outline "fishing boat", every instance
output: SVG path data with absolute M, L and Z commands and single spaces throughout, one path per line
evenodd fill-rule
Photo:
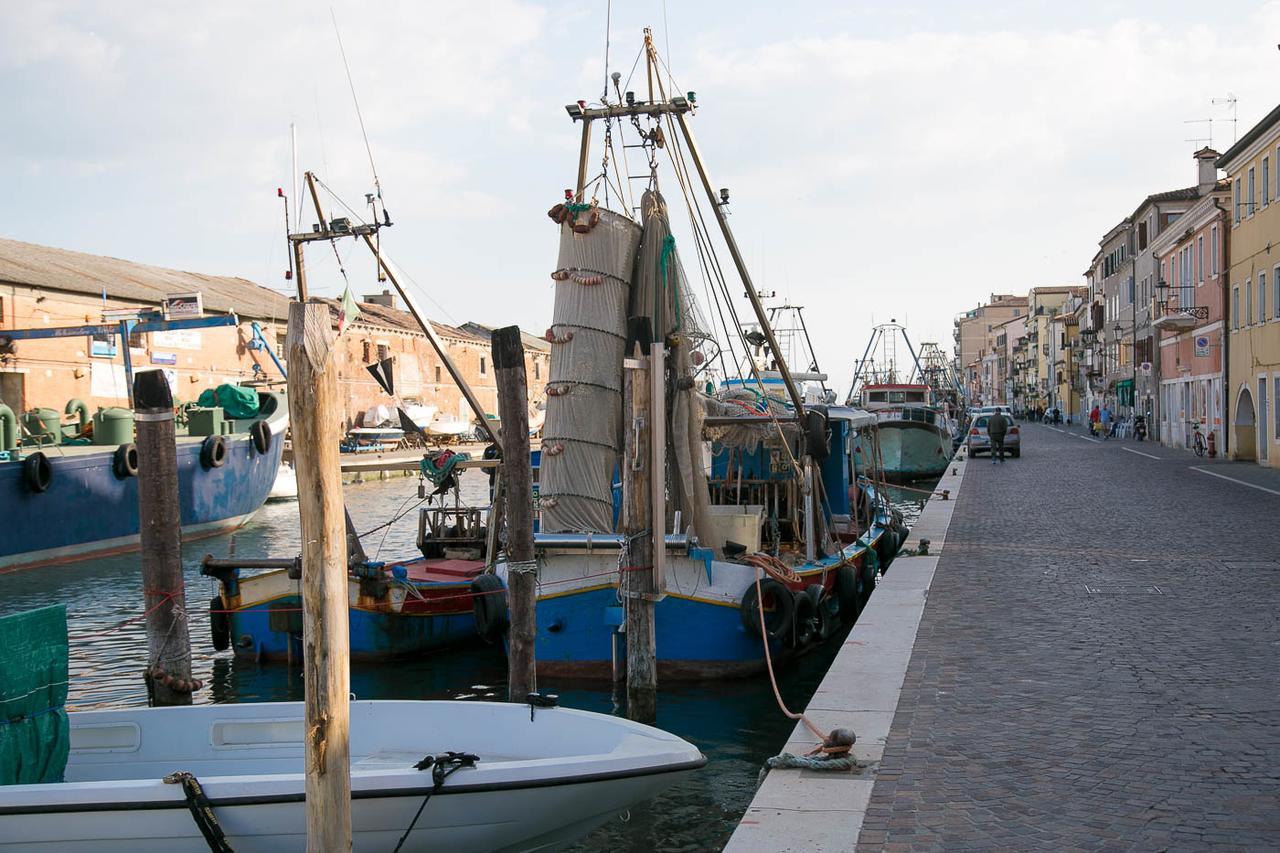
M 140 543 L 137 486 L 137 449 L 133 442 L 133 410 L 124 408 L 103 408 L 93 418 L 92 438 L 66 432 L 55 409 L 36 410 L 22 417 L 25 436 L 20 444 L 11 427 L 17 420 L 7 408 L 0 404 L 0 442 L 5 445 L 0 461 L 0 500 L 6 508 L 6 522 L 0 536 L 0 571 L 38 566 L 137 550 Z M 284 394 L 269 390 L 255 390 L 256 410 L 250 416 L 230 417 L 222 406 L 185 408 L 186 428 L 177 437 L 178 490 L 183 538 L 188 541 L 234 529 L 249 519 L 263 504 L 279 470 L 288 415 Z M 78 411 L 81 427 L 87 420 L 87 409 L 78 401 L 70 401 L 67 411 Z
M 856 368 L 848 399 L 874 414 L 879 422 L 880 439 L 875 455 L 862 459 L 863 467 L 878 470 L 887 481 L 898 483 L 939 477 L 944 473 L 954 450 L 956 429 L 947 395 L 950 389 L 934 386 L 938 374 L 926 372 L 903 326 L 891 321 L 876 327 Z M 910 365 L 903 376 L 897 345 L 899 338 L 905 345 Z
M 654 615 L 657 671 L 665 678 L 721 678 L 762 671 L 766 644 L 780 659 L 805 648 L 855 618 L 881 565 L 895 554 L 901 527 L 882 495 L 856 467 L 855 449 L 877 428 L 874 416 L 852 408 L 827 406 L 820 388 L 810 395 L 792 372 L 728 228 L 726 191 L 714 191 L 687 125 L 694 95 L 665 95 L 651 38 L 646 31 L 644 53 L 658 96 L 642 102 L 632 91 L 595 105 L 579 102 L 566 109 L 583 126 L 583 151 L 590 142 L 590 122 L 605 121 L 614 135 L 636 126 L 650 164 L 670 154 L 677 174 L 699 178 L 754 312 L 755 325 L 726 329 L 728 343 L 717 344 L 685 278 L 662 193 L 650 188 L 640 198 L 637 215 L 607 207 L 606 174 L 590 185 L 581 169 L 577 187 L 548 212 L 560 235 L 552 325 L 545 336 L 552 348 L 538 486 L 536 645 L 539 672 L 582 677 L 617 677 L 623 651 L 624 599 L 632 536 L 653 538 Z M 655 479 L 654 531 L 627 536 L 618 517 L 626 476 L 617 463 L 624 469 L 648 468 Z M 624 411 L 624 373 L 644 355 L 655 379 L 652 410 L 642 419 Z M 641 428 L 641 421 L 662 424 L 657 452 L 645 460 L 625 455 L 618 436 Z M 738 345 L 759 354 L 746 358 L 746 372 L 715 387 L 706 368 Z M 699 208 L 691 216 L 702 258 L 713 242 Z M 499 562 L 498 578 L 531 568 Z M 645 176 L 656 187 L 656 171 Z
M 351 806 L 354 851 L 480 851 L 558 849 L 611 818 L 670 788 L 706 763 L 698 748 L 671 734 L 617 717 L 556 707 L 537 696 L 532 704 L 443 701 L 353 701 L 350 705 Z M 0 850 L 205 851 L 211 849 L 190 780 L 197 780 L 217 831 L 237 853 L 282 853 L 306 850 L 303 703 L 290 702 L 70 712 L 70 751 L 62 782 L 0 786 Z
M 440 503 L 421 510 L 417 543 L 422 556 L 390 562 L 369 560 L 353 530 L 348 538 L 351 557 L 348 572 L 351 659 L 373 661 L 418 655 L 477 638 L 476 596 L 469 590 L 486 569 L 492 545 L 487 524 L 488 508 L 463 505 L 455 479 L 462 466 L 494 464 L 464 461 L 454 463 L 433 482 L 445 485 Z M 219 580 L 219 591 L 210 602 L 212 642 L 215 651 L 233 650 L 236 656 L 257 661 L 301 662 L 303 657 L 301 575 L 300 558 L 216 558 L 210 555 L 203 560 L 202 573 Z M 481 607 L 483 620 L 497 603 L 486 602 Z

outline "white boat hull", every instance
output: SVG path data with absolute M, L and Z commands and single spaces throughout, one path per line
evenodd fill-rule
M 617 718 L 566 709 L 538 709 L 531 719 L 528 705 L 468 702 L 353 702 L 352 707 L 352 820 L 355 851 L 393 850 L 433 786 L 431 772 L 412 768 L 422 757 L 452 750 L 478 754 L 476 766 L 457 770 L 429 800 L 402 850 L 492 851 L 557 849 L 643 800 L 658 794 L 705 762 L 696 748 L 673 735 Z M 189 811 L 180 785 L 163 783 L 162 778 L 182 769 L 198 776 L 228 842 L 238 853 L 285 853 L 306 850 L 301 702 L 72 713 L 72 752 L 65 783 L 0 787 L 0 851 L 206 851 L 208 847 Z

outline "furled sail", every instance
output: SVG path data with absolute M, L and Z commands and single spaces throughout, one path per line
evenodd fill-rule
M 575 205 L 558 205 L 550 212 L 561 228 L 552 325 L 548 334 L 552 347 L 540 474 L 541 530 L 545 532 L 613 532 L 614 524 L 612 483 L 619 453 L 623 358 L 629 290 L 641 228 L 628 217 L 606 210 Z

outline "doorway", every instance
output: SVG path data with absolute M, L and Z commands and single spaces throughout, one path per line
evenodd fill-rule
M 1256 459 L 1256 419 L 1253 399 L 1248 385 L 1242 385 L 1240 390 L 1235 409 L 1235 416 L 1233 420 L 1234 444 L 1237 453 L 1234 458 L 1245 461 L 1252 461 Z
M 0 372 L 0 401 L 9 407 L 15 414 L 20 416 L 25 410 L 25 374 L 17 372 Z

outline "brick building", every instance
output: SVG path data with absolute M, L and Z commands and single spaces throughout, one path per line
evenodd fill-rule
M 135 334 L 127 341 L 133 369 L 165 369 L 178 401 L 195 400 L 205 388 L 257 379 L 278 380 L 281 376 L 266 351 L 252 347 L 254 322 L 282 359 L 289 297 L 244 279 L 180 271 L 0 238 L 0 339 L 4 330 L 101 324 L 105 312 L 160 308 L 167 297 L 199 292 L 206 315 L 237 314 L 237 325 L 197 330 Z M 403 399 L 437 407 L 444 414 L 471 418 L 466 404 L 411 315 L 396 308 L 385 292 L 360 305 L 361 314 L 340 338 L 339 380 L 346 390 L 345 427 L 359 422 L 359 414 L 377 405 L 391 403 L 366 370 L 366 365 L 382 358 L 394 357 L 397 390 Z M 39 406 L 62 410 L 70 399 L 81 399 L 92 409 L 128 403 L 122 344 L 118 335 L 95 339 L 85 336 L 13 341 L 0 350 L 0 399 L 17 413 Z M 464 328 L 434 324 L 450 355 L 489 412 L 497 410 L 488 327 L 468 323 Z M 543 400 L 550 356 L 548 343 L 528 335 L 524 336 L 531 402 Z

